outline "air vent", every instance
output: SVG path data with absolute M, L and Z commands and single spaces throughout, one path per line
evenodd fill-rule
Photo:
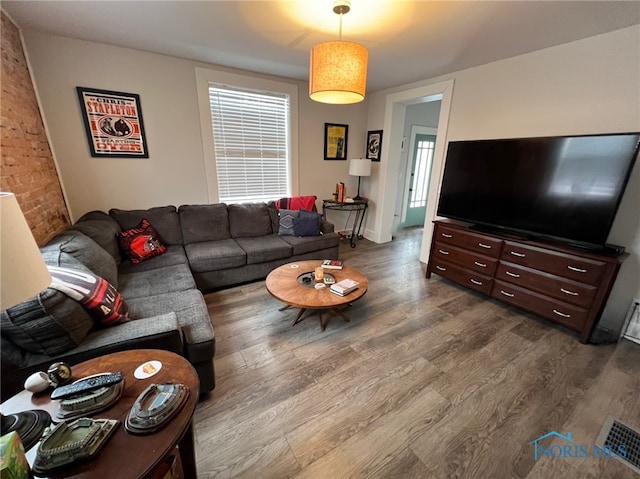
M 606 449 L 610 451 L 619 451 L 618 447 L 623 447 L 626 452 L 626 457 L 619 455 L 616 456 L 619 460 L 639 474 L 640 474 L 640 433 L 619 421 L 608 416 L 596 441 L 596 445 L 602 449 Z

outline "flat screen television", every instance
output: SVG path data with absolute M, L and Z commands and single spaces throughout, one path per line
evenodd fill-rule
M 487 227 L 498 228 L 530 237 L 553 239 L 577 246 L 593 249 L 604 249 L 614 219 L 639 151 L 640 133 L 612 134 L 489 140 L 449 141 L 437 215 Z

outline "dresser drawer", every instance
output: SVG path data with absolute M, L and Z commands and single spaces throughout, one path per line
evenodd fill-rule
M 584 308 L 589 309 L 595 296 L 597 291 L 597 287 L 564 278 L 503 261 L 500 261 L 496 273 L 495 278 L 524 288 L 529 289 Z
M 463 267 L 480 273 L 489 276 L 493 276 L 497 266 L 498 262 L 497 258 L 492 258 L 485 256 L 444 243 L 439 242 L 435 242 L 433 254 L 434 258 L 454 263 Z
M 491 296 L 504 302 L 520 307 L 577 331 L 581 331 L 587 318 L 588 314 L 587 310 L 552 298 L 532 291 L 528 291 L 513 285 L 498 280 L 494 280 Z
M 605 262 L 559 252 L 539 248 L 509 241 L 505 241 L 501 256 L 503 260 L 529 267 L 567 278 L 575 280 L 579 282 L 598 285 L 599 281 L 605 272 L 606 266 Z
M 490 277 L 470 271 L 447 261 L 432 258 L 433 265 L 430 267 L 432 272 L 451 280 L 464 286 L 488 295 L 490 294 L 492 283 L 493 281 Z
M 479 253 L 483 255 L 496 258 L 499 256 L 503 241 L 500 239 L 459 229 L 441 225 L 438 225 L 434 239 L 437 241 Z

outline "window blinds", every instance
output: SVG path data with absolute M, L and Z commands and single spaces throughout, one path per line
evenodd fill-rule
M 209 84 L 209 94 L 214 140 L 214 146 L 220 202 L 235 203 L 275 200 L 284 197 L 290 196 L 289 161 L 289 96 L 283 94 L 248 91 L 216 84 Z

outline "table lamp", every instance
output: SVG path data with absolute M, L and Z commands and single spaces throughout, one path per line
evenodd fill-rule
M 360 182 L 362 176 L 371 176 L 371 159 L 351 159 L 349 167 L 349 175 L 354 176 L 358 176 L 358 187 L 357 196 L 353 199 L 358 200 L 362 199 L 360 196 Z
M 4 310 L 16 305 L 36 295 L 48 287 L 51 282 L 51 277 L 24 216 L 13 193 L 0 192 L 0 309 Z M 26 451 L 33 446 L 40 438 L 44 429 L 50 424 L 51 419 L 48 413 L 42 410 L 32 410 L 6 416 L 1 414 L 1 433 L 5 434 L 16 430 Z

